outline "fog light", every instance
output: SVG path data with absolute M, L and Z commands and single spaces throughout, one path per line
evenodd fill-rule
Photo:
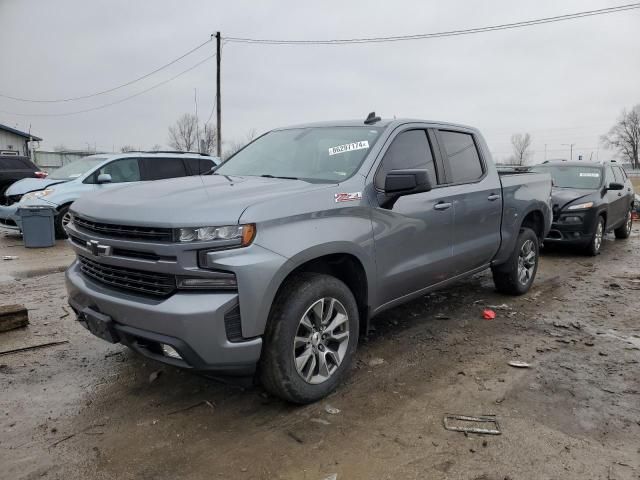
M 212 272 L 211 277 L 178 277 L 176 284 L 179 289 L 237 289 L 237 280 L 234 274 L 226 272 Z
M 164 355 L 168 357 L 182 360 L 182 358 L 180 354 L 171 346 L 166 344 L 162 344 L 162 351 Z

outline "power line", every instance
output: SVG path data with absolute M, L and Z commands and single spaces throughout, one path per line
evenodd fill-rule
M 613 13 L 640 8 L 640 3 L 634 3 L 625 5 L 556 16 L 496 25 L 466 29 L 439 32 L 397 36 L 320 40 L 296 40 L 274 39 L 263 39 L 240 37 L 224 37 L 229 42 L 259 44 L 284 45 L 334 45 L 389 42 L 417 40 L 464 35 L 518 28 L 570 20 L 593 16 Z
M 111 106 L 122 103 L 126 101 L 134 98 L 150 91 L 172 81 L 196 68 L 206 62 L 216 57 L 216 54 L 212 54 L 189 68 L 173 76 L 146 89 L 113 102 L 86 109 L 62 113 L 18 113 L 0 110 L 0 113 L 2 113 L 19 116 L 27 116 L 50 117 L 67 116 L 99 110 Z
M 59 99 L 49 99 L 45 100 L 39 99 L 30 99 L 12 96 L 0 93 L 0 97 L 22 102 L 35 103 L 56 103 L 76 101 L 102 95 L 113 92 L 147 78 L 172 65 L 198 50 L 212 41 L 211 37 L 210 39 L 195 47 L 169 62 L 142 76 L 136 78 L 123 84 L 101 91 L 90 94 L 74 97 Z

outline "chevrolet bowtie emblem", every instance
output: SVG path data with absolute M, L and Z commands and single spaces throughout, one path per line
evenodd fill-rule
M 98 241 L 94 240 L 90 240 L 86 242 L 87 249 L 88 248 L 94 256 L 107 256 L 111 255 L 112 251 L 112 246 L 101 245 Z

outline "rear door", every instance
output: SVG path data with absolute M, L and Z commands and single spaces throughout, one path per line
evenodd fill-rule
M 446 181 L 449 186 L 453 207 L 452 253 L 451 272 L 458 275 L 489 264 L 497 252 L 500 244 L 500 234 L 502 211 L 501 185 L 498 175 L 493 172 L 489 175 L 487 163 L 483 157 L 479 142 L 472 131 L 449 129 L 438 129 L 437 134 L 438 142 L 444 161 L 446 173 Z
M 623 189 L 615 192 L 617 194 L 614 197 L 616 204 L 615 208 L 618 216 L 618 221 L 620 224 L 626 220 L 627 214 L 632 198 L 633 192 L 631 188 L 630 182 L 628 182 L 627 178 L 621 167 L 617 166 L 611 166 L 614 176 L 616 182 L 621 184 L 625 187 Z
M 157 157 L 153 158 L 146 158 L 142 159 L 144 169 L 143 180 L 158 180 L 172 178 L 183 177 L 188 175 L 183 158 L 165 157 Z
M 397 130 L 391 139 L 374 176 L 374 185 L 378 193 L 377 206 L 372 209 L 372 217 L 375 245 L 380 305 L 447 279 L 451 257 L 451 233 L 453 214 L 447 188 L 440 185 L 443 172 L 438 168 L 433 146 L 434 139 L 425 128 L 413 128 Z M 431 191 L 401 197 L 392 205 L 383 206 L 383 190 L 386 173 L 393 169 L 427 169 L 433 187 Z

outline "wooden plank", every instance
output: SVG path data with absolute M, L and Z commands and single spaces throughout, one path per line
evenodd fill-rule
M 0 332 L 11 330 L 29 325 L 28 310 L 22 305 L 13 304 L 15 305 L 0 305 Z

